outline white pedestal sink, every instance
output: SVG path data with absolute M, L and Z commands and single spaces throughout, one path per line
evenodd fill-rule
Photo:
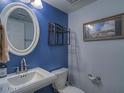
M 43 69 L 38 67 L 39 68 L 35 68 L 23 73 L 19 74 L 11 74 L 6 77 L 6 80 L 4 77 L 4 81 L 5 79 L 9 85 L 10 92 L 7 93 L 33 93 L 33 92 L 42 88 L 54 82 L 56 78 L 57 77 L 53 74 Z

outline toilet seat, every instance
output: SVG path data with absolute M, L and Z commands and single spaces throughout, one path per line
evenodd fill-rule
M 60 93 L 83 93 L 85 92 L 80 89 L 75 87 L 69 86 L 63 89 L 64 90 L 59 90 Z

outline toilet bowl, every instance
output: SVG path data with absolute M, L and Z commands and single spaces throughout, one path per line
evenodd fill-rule
M 54 71 L 51 72 L 57 76 L 57 78 L 53 84 L 53 88 L 59 92 L 60 93 L 86 93 L 80 89 L 73 86 L 66 86 L 67 82 L 68 69 L 66 68 L 62 68 Z

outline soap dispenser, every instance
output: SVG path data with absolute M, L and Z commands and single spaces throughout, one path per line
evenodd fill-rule
M 7 65 L 3 63 L 0 63 L 0 78 L 6 77 L 7 75 Z

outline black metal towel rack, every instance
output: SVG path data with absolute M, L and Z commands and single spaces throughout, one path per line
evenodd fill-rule
M 69 45 L 70 43 L 70 29 L 55 23 L 49 23 L 48 26 L 48 44 L 53 46 L 57 45 L 55 46 L 59 45 L 57 46 Z

